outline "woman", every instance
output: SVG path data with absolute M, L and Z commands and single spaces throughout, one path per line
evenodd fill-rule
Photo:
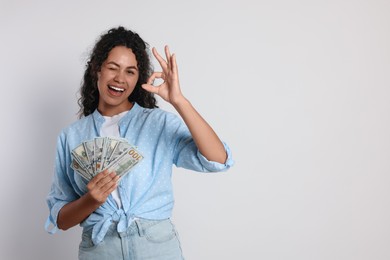
M 46 227 L 51 223 L 55 227 L 49 232 L 54 233 L 58 228 L 64 230 L 79 224 L 84 228 L 79 249 L 79 259 L 182 259 L 182 253 L 176 231 L 170 219 L 174 202 L 171 181 L 172 165 L 202 172 L 213 172 L 227 170 L 233 163 L 229 149 L 226 144 L 222 143 L 210 126 L 198 113 L 181 92 L 175 55 L 170 53 L 169 48 L 165 47 L 165 60 L 153 47 L 152 52 L 162 68 L 162 72 L 152 72 L 146 43 L 136 33 L 119 26 L 110 30 L 98 40 L 92 52 L 86 68 L 79 101 L 81 118 L 61 132 L 58 139 L 55 173 L 51 190 L 47 199 L 50 212 Z M 121 178 L 115 173 L 105 170 L 97 174 L 88 182 L 73 170 L 71 151 L 82 142 L 104 136 L 124 138 L 142 153 L 143 159 L 127 174 Z M 182 118 L 157 108 L 154 93 L 173 106 Z M 162 79 L 162 83 L 157 86 L 152 85 L 155 79 Z

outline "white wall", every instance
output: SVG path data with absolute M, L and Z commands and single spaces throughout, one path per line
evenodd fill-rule
M 138 32 L 148 42 L 161 50 L 167 42 L 177 54 L 183 91 L 219 134 L 232 148 L 236 164 L 228 173 L 208 175 L 176 170 L 174 176 L 176 203 L 173 217 L 180 234 L 186 259 L 262 259 L 331 260 L 390 259 L 390 134 L 390 2 L 386 0 L 355 1 L 341 0 L 317 1 L 302 0 L 250 1 L 87 1 L 19 1 L 0 2 L 0 43 L 1 115 L 2 157 L 0 259 L 76 259 L 81 228 L 77 227 L 51 236 L 44 231 L 43 225 L 48 213 L 45 198 L 51 182 L 56 136 L 61 129 L 76 119 L 76 97 L 87 54 L 99 34 L 112 27 L 122 24 Z M 166 104 L 160 103 L 161 107 L 171 110 Z

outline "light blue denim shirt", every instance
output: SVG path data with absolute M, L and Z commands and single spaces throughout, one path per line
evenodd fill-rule
M 171 179 L 172 165 L 201 172 L 212 172 L 225 171 L 233 165 L 230 148 L 224 143 L 228 158 L 224 164 L 208 161 L 198 150 L 187 127 L 178 116 L 160 109 L 145 109 L 134 103 L 133 108 L 118 122 L 120 136 L 127 139 L 129 143 L 135 145 L 145 158 L 133 168 L 130 173 L 126 175 L 121 179 L 118 190 L 122 203 L 122 208 L 119 209 L 111 194 L 105 202 L 80 224 L 85 229 L 93 228 L 92 237 L 94 244 L 101 243 L 110 225 L 114 221 L 118 222 L 118 232 L 123 232 L 129 227 L 135 218 L 141 218 L 157 220 L 170 218 L 174 203 Z M 86 181 L 70 168 L 71 162 L 71 151 L 82 142 L 99 136 L 101 127 L 105 119 L 96 109 L 94 113 L 77 121 L 63 130 L 58 137 L 55 164 L 55 171 L 51 188 L 47 198 L 50 213 L 45 227 L 48 232 L 53 233 L 57 232 L 57 217 L 60 210 L 64 205 L 79 198 L 87 192 Z M 52 230 L 48 227 L 53 224 Z

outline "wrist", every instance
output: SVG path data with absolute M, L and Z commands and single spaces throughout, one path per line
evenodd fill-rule
M 82 202 L 85 206 L 85 208 L 88 208 L 93 210 L 93 211 L 99 207 L 104 203 L 104 201 L 102 202 L 98 200 L 95 199 L 94 196 L 91 195 L 90 192 L 88 192 L 81 197 L 82 201 Z
M 171 102 L 172 106 L 178 111 L 182 109 L 184 107 L 190 105 L 189 99 L 188 101 L 184 96 L 181 96 L 177 98 Z

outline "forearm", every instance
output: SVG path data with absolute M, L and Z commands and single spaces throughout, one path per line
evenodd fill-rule
M 153 54 L 161 65 L 163 72 L 154 72 L 148 79 L 147 84 L 143 84 L 142 87 L 149 92 L 157 94 L 166 101 L 173 105 L 183 119 L 189 129 L 198 149 L 209 161 L 213 161 L 221 163 L 226 163 L 227 155 L 223 144 L 210 126 L 200 115 L 186 98 L 182 95 L 179 82 L 178 71 L 175 55 L 170 53 L 168 46 L 165 46 L 166 61 L 162 58 L 155 48 L 152 49 Z M 164 79 L 164 83 L 154 87 L 153 83 L 156 78 Z
M 64 206 L 60 211 L 58 215 L 57 224 L 60 229 L 66 230 L 80 223 L 90 215 L 94 211 L 101 205 L 95 202 L 86 194 L 85 195 L 76 200 L 69 203 Z
M 104 203 L 109 195 L 117 186 L 119 178 L 115 172 L 109 172 L 107 169 L 102 172 L 96 175 L 87 185 L 88 192 L 78 199 L 67 204 L 60 210 L 57 220 L 57 224 L 59 228 L 65 230 L 70 228 L 80 223 L 85 219 L 101 205 Z
M 208 123 L 207 123 L 186 98 L 182 97 L 174 102 L 172 104 L 178 112 L 183 119 L 185 123 L 189 129 L 194 140 L 200 152 L 204 156 L 209 160 L 221 163 L 225 163 L 227 158 L 226 152 L 224 147 L 221 141 L 217 135 Z

